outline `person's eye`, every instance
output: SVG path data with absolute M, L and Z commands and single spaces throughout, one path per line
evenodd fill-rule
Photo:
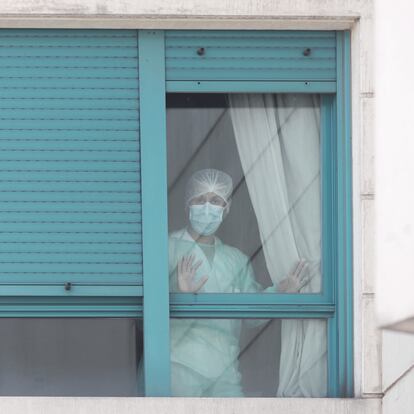
M 192 200 L 191 204 L 196 205 L 200 205 L 205 203 L 205 199 L 204 201 L 203 197 L 197 197 Z
M 218 198 L 215 198 L 211 200 L 211 204 L 218 206 L 223 206 L 224 204 L 223 200 L 222 199 L 217 197 Z

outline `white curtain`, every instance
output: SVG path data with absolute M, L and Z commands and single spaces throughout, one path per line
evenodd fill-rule
M 300 259 L 306 259 L 310 266 L 310 283 L 303 287 L 300 294 L 321 292 L 321 222 L 320 159 L 320 114 L 318 97 L 314 95 L 296 94 L 233 94 L 229 96 L 231 117 L 237 145 L 249 193 L 257 219 L 267 268 L 275 286 L 290 273 Z M 327 349 L 326 323 L 318 320 L 283 320 L 282 327 L 279 385 L 276 396 L 303 397 L 322 397 L 326 395 L 327 371 L 326 361 Z

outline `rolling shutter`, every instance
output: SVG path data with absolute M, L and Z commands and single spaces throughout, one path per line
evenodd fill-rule
M 72 292 L 82 294 L 82 287 L 89 287 L 88 294 L 94 294 L 93 286 L 113 287 L 104 294 L 139 295 L 142 291 L 142 249 L 141 224 L 138 62 L 138 31 L 84 30 L 0 30 L 0 282 L 4 288 L 9 285 L 37 285 L 58 287 L 57 294 L 73 287 Z
M 179 31 L 171 30 L 166 32 L 166 81 L 194 80 L 234 80 L 257 81 L 274 80 L 284 81 L 288 80 L 297 81 L 333 81 L 336 77 L 336 33 L 331 31 Z

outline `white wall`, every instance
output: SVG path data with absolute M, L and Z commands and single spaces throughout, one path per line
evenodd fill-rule
M 412 76 L 414 72 L 414 56 L 411 52 L 414 33 L 411 16 L 414 11 L 414 6 L 410 0 L 398 0 L 391 2 L 384 0 L 379 0 L 377 4 L 376 55 L 376 71 L 378 95 L 377 108 L 378 117 L 376 123 L 378 147 L 377 173 L 378 181 L 378 255 L 377 259 L 378 269 L 378 314 L 380 324 L 384 326 L 398 325 L 400 329 L 414 332 L 414 271 L 410 265 L 414 252 L 414 192 L 406 189 L 412 189 L 414 174 L 413 161 L 414 153 L 412 102 L 414 91 Z
M 414 335 L 409 333 L 403 333 L 384 329 L 383 334 L 382 359 L 383 357 L 383 391 L 384 395 L 383 404 L 383 414 L 412 414 L 414 410 Z
M 366 400 L 314 400 L 303 402 L 266 400 L 251 406 L 249 402 L 196 402 L 205 405 L 205 413 L 213 409 L 232 410 L 232 404 L 240 404 L 236 412 L 253 411 L 258 411 L 259 404 L 267 407 L 263 412 L 311 413 L 346 413 L 380 413 L 381 379 L 380 361 L 381 355 L 381 341 L 376 326 L 374 302 L 375 293 L 374 282 L 374 239 L 375 223 L 373 217 L 375 193 L 373 119 L 374 86 L 373 77 L 373 0 L 158 0 L 6 0 L 1 0 L 0 5 L 0 27 L 59 27 L 175 28 L 280 29 L 352 29 L 352 137 L 353 141 L 354 265 L 355 289 L 354 301 L 355 341 L 355 391 L 357 396 L 372 397 Z M 22 400 L 29 408 L 24 412 L 37 412 L 34 407 L 42 402 Z M 10 400 L 0 400 L 0 411 L 13 413 L 11 405 L 2 410 L 3 404 L 16 404 Z M 111 404 L 136 404 L 128 401 L 114 402 L 101 404 L 101 408 L 110 410 Z M 61 400 L 60 407 L 76 406 L 78 400 Z M 98 406 L 85 401 L 86 406 L 91 408 L 88 413 L 98 412 Z M 156 409 L 158 403 L 147 400 L 147 406 Z M 64 412 L 63 408 L 55 411 Z M 176 402 L 182 404 L 197 404 Z
M 412 414 L 414 409 L 414 369 L 412 368 L 402 377 L 399 380 L 394 386 L 387 390 L 384 396 L 383 401 L 383 413 L 386 414 Z
M 219 399 L 166 398 L 44 398 L 13 398 L 2 397 L 0 401 L 1 413 L 14 414 L 28 413 L 33 414 L 91 414 L 95 413 L 104 414 L 154 413 L 161 414 L 227 414 L 231 413 L 244 414 L 258 413 L 265 414 L 285 413 L 294 414 L 374 414 L 380 412 L 381 401 L 377 399 L 358 400 L 322 399 L 309 399 L 304 403 L 303 399 L 275 399 L 265 398 L 233 399 L 229 398 Z
M 383 330 L 383 345 L 382 349 L 383 357 L 383 389 L 385 392 L 395 386 L 399 380 L 405 376 L 408 372 L 414 368 L 414 335 L 388 330 Z M 414 405 L 411 406 L 413 413 L 414 411 Z
M 377 187 L 378 191 L 377 212 L 377 290 L 378 294 L 377 307 L 379 325 L 413 332 L 408 334 L 385 330 L 383 334 L 382 356 L 383 362 L 383 372 L 384 414 L 402 413 L 414 413 L 414 274 L 411 264 L 414 252 L 414 194 L 411 190 L 414 176 L 413 158 L 414 154 L 414 143 L 412 129 L 412 100 L 414 93 L 414 86 L 411 81 L 414 70 L 414 55 L 410 53 L 414 32 L 411 19 L 414 8 L 410 0 L 378 0 L 376 10 L 376 70 L 377 104 L 376 134 L 377 142 Z

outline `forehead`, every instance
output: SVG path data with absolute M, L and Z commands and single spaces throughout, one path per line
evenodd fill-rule
M 217 198 L 225 202 L 225 200 L 220 196 L 213 192 L 208 192 L 192 198 L 192 200 L 196 200 L 200 199 L 207 200 L 217 199 Z

